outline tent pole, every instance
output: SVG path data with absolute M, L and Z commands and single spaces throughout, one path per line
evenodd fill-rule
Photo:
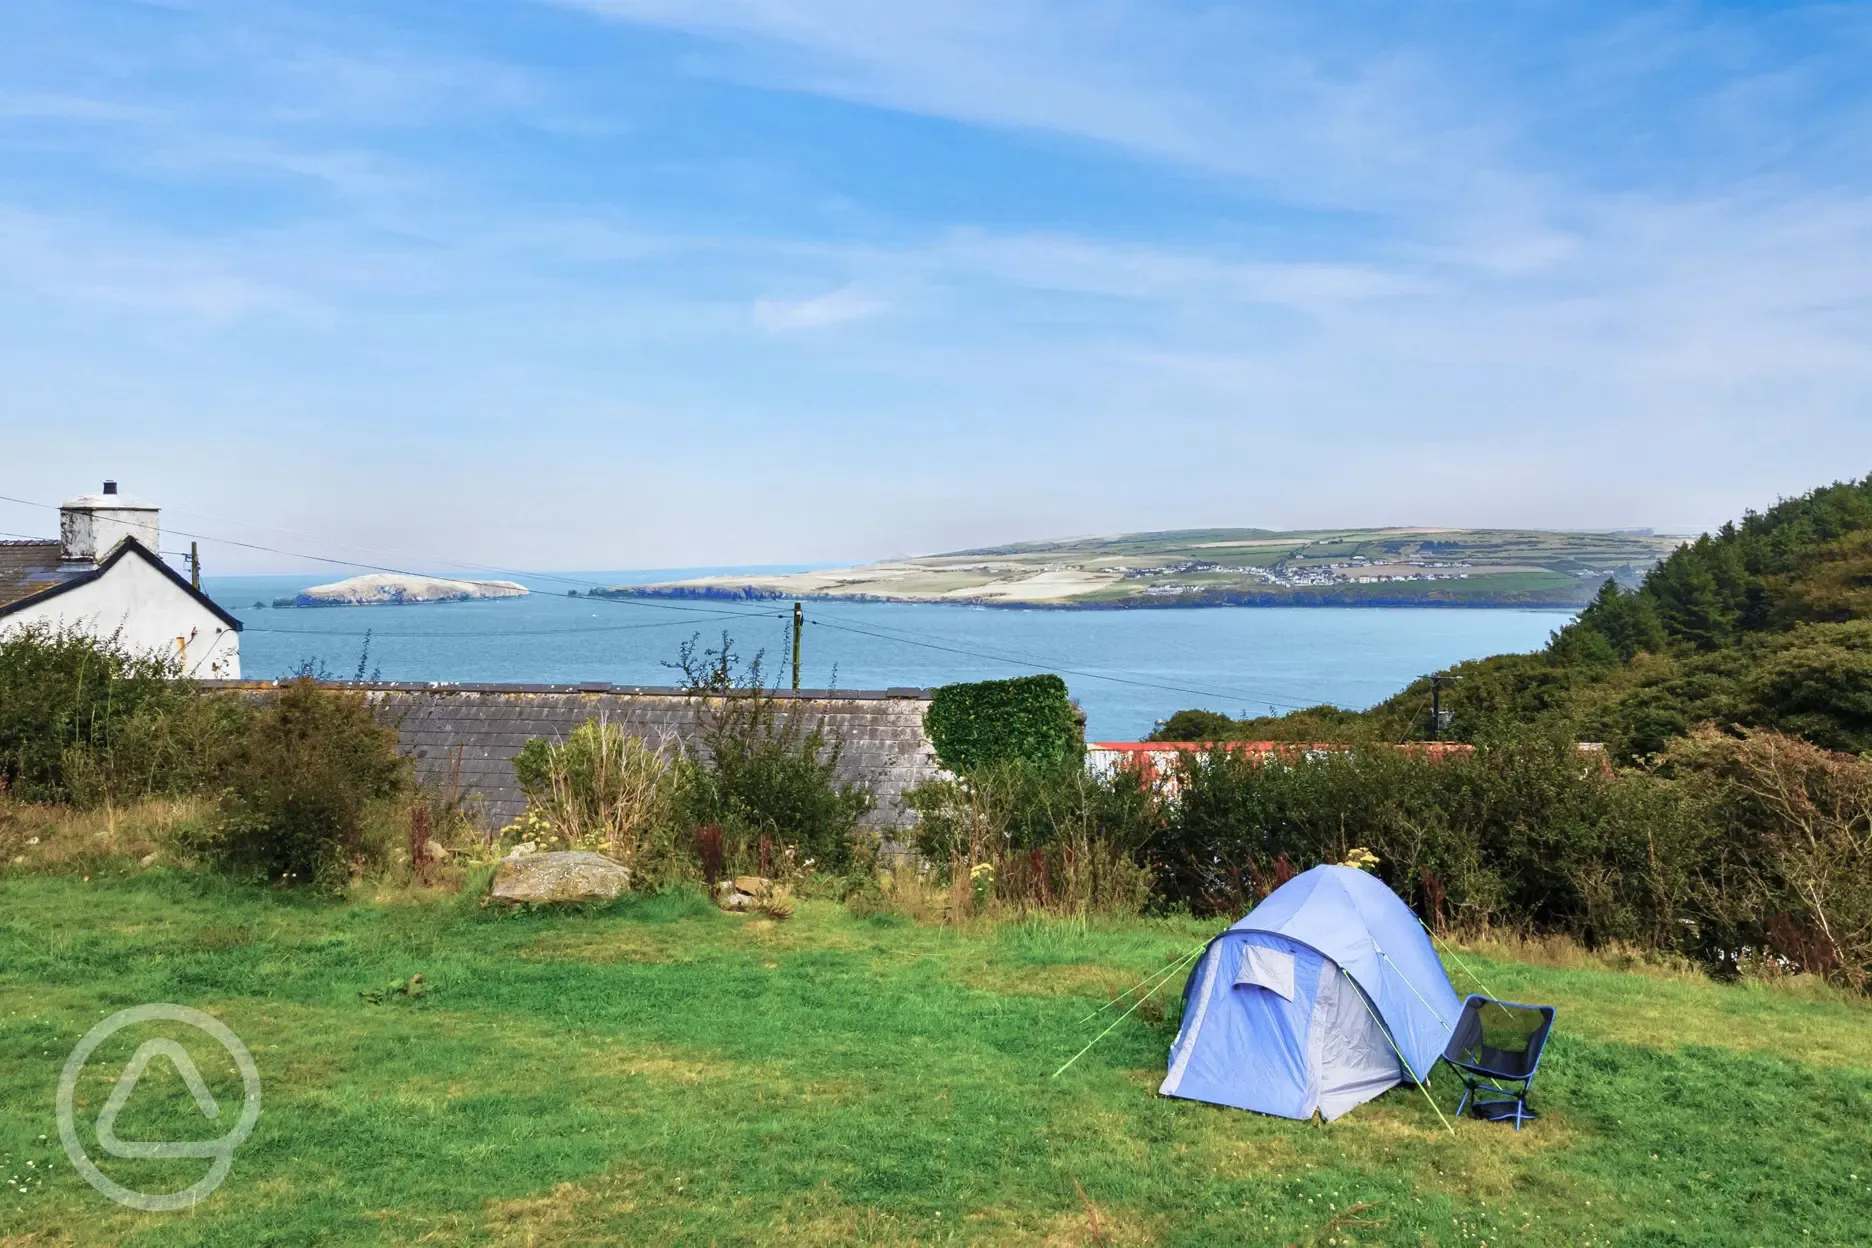
M 1374 944 L 1381 958 L 1399 977 L 1406 984 L 1433 1015 L 1438 1018 L 1439 1023 L 1445 1027 L 1446 1032 L 1452 1032 L 1452 1028 L 1436 1009 L 1423 995 L 1389 957 L 1383 950 Z

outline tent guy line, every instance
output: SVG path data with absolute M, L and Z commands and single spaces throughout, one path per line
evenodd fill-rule
M 1056 1079 L 1062 1074 L 1082 1056 L 1119 1025 L 1167 983 L 1171 977 L 1167 975 L 1153 988 L 1102 1031 L 1050 1076 Z M 1204 946 L 1188 954 L 1172 967 L 1172 974 L 1201 953 Z
M 1126 989 L 1078 1021 L 1075 1026 L 1083 1025 L 1118 1003 L 1126 996 L 1152 982 L 1171 975 L 1184 962 L 1188 960 L 1188 954 L 1151 973 L 1137 983 Z M 1191 952 L 1196 953 L 1207 947 L 1213 936 L 1198 944 Z

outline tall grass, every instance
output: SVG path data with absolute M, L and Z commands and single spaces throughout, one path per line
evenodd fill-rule
M 1163 817 L 1156 798 L 1126 777 L 1097 778 L 1077 766 L 1038 766 L 1016 761 L 978 768 L 961 777 L 929 782 L 906 794 L 905 803 L 919 814 L 915 848 L 949 885 L 951 913 L 966 915 L 997 905 L 1056 912 L 1091 910 L 1136 914 L 1152 900 L 1153 872 L 1138 857 Z

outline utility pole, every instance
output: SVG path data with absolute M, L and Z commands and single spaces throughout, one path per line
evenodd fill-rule
M 190 544 L 189 562 L 191 573 L 191 587 L 199 592 L 201 585 L 199 562 L 198 542 L 192 540 Z
M 1441 732 L 1448 722 L 1441 708 L 1440 701 L 1441 686 L 1443 682 L 1459 679 L 1445 671 L 1430 674 L 1427 678 L 1430 682 L 1431 690 L 1432 709 L 1430 723 L 1430 739 L 1435 740 L 1440 739 Z
M 793 605 L 791 686 L 796 692 L 800 687 L 801 643 L 801 635 L 804 621 L 802 604 L 796 601 Z

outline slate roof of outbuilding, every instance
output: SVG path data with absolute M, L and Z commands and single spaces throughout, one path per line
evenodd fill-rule
M 0 610 L 68 580 L 59 571 L 61 544 L 55 540 L 0 541 Z

